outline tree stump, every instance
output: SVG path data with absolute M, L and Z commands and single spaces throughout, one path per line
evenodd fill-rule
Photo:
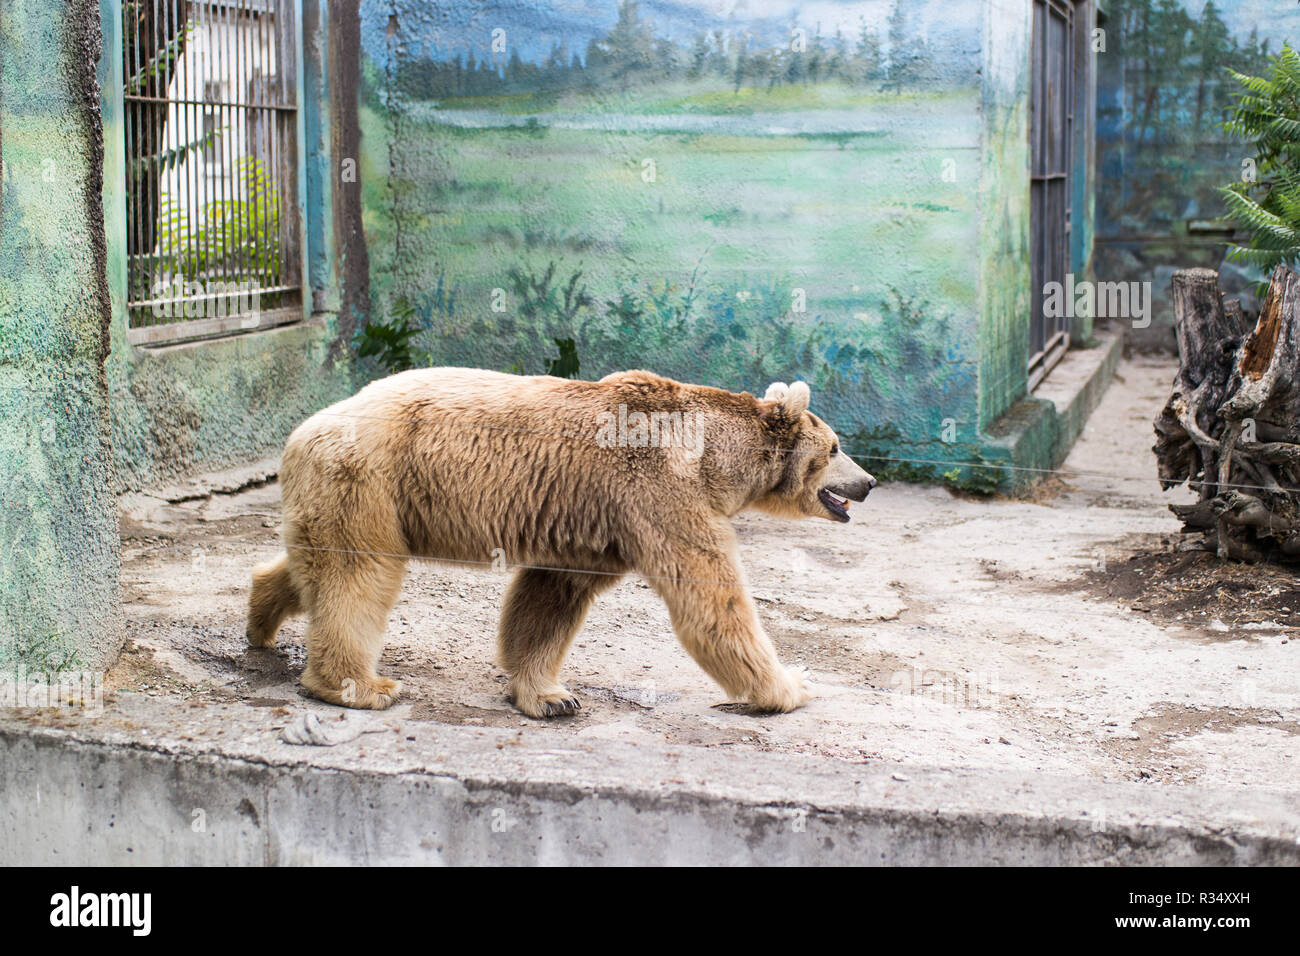
M 1168 401 L 1155 420 L 1157 469 L 1162 489 L 1188 482 L 1200 497 L 1194 505 L 1169 505 L 1183 522 L 1184 548 L 1214 550 L 1220 557 L 1244 560 L 1300 560 L 1300 275 L 1285 266 L 1276 267 L 1255 328 L 1246 335 L 1238 301 L 1223 302 L 1215 271 L 1204 269 L 1181 270 L 1173 275 L 1172 286 L 1180 364 Z

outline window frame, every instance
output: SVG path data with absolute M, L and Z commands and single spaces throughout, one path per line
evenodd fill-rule
M 123 55 L 125 40 L 121 26 L 123 0 L 101 0 L 107 72 L 112 81 L 101 90 L 105 119 L 105 202 L 112 193 L 112 210 L 106 208 L 106 220 L 115 226 L 109 239 L 117 260 L 110 263 L 110 286 L 128 345 L 144 349 L 222 339 L 306 322 L 312 317 L 313 289 L 309 267 L 311 238 L 307 213 L 308 161 L 306 114 L 310 101 L 306 78 L 303 0 L 206 0 L 210 3 L 242 8 L 273 2 L 293 19 L 289 43 L 293 57 L 292 74 L 294 101 L 292 174 L 295 184 L 293 203 L 281 208 L 280 216 L 292 216 L 297 248 L 290 255 L 297 261 L 298 277 L 296 284 L 300 301 L 290 306 L 267 308 L 213 318 L 194 319 L 132 327 L 129 318 L 129 267 L 126 237 L 126 200 L 128 184 L 128 166 L 125 154 L 126 112 Z

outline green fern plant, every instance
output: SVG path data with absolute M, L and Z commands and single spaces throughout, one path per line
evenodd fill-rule
M 1238 92 L 1228 118 L 1223 125 L 1227 132 L 1250 139 L 1255 146 L 1254 175 L 1221 189 L 1231 219 L 1249 235 L 1249 246 L 1229 245 L 1228 258 L 1269 272 L 1278 264 L 1293 264 L 1300 260 L 1300 56 L 1286 43 L 1278 55 L 1270 58 L 1268 75 L 1257 77 L 1229 71 L 1244 88 Z
M 254 272 L 265 285 L 278 285 L 280 277 L 279 236 L 279 188 L 263 161 L 251 156 L 242 156 L 237 161 L 237 174 L 245 185 L 241 196 L 204 203 L 195 217 L 183 206 L 169 198 L 163 198 L 158 221 L 158 244 L 162 252 L 162 261 L 171 271 L 188 279 L 241 278 Z

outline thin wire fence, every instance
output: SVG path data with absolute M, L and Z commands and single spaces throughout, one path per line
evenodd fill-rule
M 1092 477 L 1121 481 L 1159 482 L 1157 475 L 1133 476 L 1079 469 L 1059 469 L 1017 465 L 994 461 L 885 456 L 863 449 L 845 448 L 844 453 L 859 461 L 877 461 L 950 467 L 963 467 L 995 472 L 1009 472 L 1054 475 L 1072 478 Z M 412 424 L 458 427 L 488 431 L 548 436 L 597 444 L 597 426 L 593 425 L 590 433 L 486 424 L 449 419 L 396 417 L 342 412 L 326 408 L 315 414 L 340 417 L 362 421 L 383 421 Z M 807 453 L 803 449 L 710 442 L 704 442 L 701 447 L 776 453 Z M 1270 486 L 1240 483 L 1221 483 L 1216 480 L 1185 479 L 1193 489 L 1203 485 L 1227 489 L 1277 491 Z
M 650 583 L 703 584 L 721 587 L 745 586 L 745 579 L 701 578 L 648 573 L 639 570 L 615 571 L 507 561 L 500 557 L 479 560 L 446 558 L 440 556 L 344 548 L 328 548 L 299 544 L 285 544 L 286 550 L 353 555 L 385 559 L 428 561 L 441 564 L 488 569 L 499 572 L 527 569 L 553 572 L 616 577 L 635 576 Z M 877 460 L 1006 469 L 1054 475 L 1070 478 L 1091 477 L 1114 481 L 1158 482 L 1157 476 L 1130 476 L 1080 470 L 1036 468 L 1026 466 L 992 465 L 986 462 L 913 458 L 892 458 L 858 454 L 846 448 L 846 454 L 864 461 Z M 434 424 L 502 432 L 542 435 L 594 444 L 594 434 L 473 423 L 454 420 L 363 415 L 328 410 L 324 413 L 352 419 L 390 421 L 428 425 Z M 1023 616 L 1026 612 L 1113 619 L 1116 611 L 1094 610 L 1077 606 L 1058 608 L 1048 606 L 960 600 L 949 603 L 953 607 L 977 607 L 983 610 L 1001 610 Z M 705 443 L 706 447 L 773 452 L 795 452 L 800 450 L 746 445 Z M 897 594 L 866 594 L 859 591 L 854 596 L 865 600 L 892 601 L 899 599 Z M 1268 489 L 1262 486 L 1242 485 L 1226 485 L 1221 487 Z M 1152 512 L 1151 517 L 1169 518 L 1168 511 Z M 802 593 L 796 586 L 787 590 Z M 1193 489 L 1200 483 L 1190 482 Z

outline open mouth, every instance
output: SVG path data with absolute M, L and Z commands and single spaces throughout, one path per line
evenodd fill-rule
M 839 498 L 823 487 L 818 493 L 818 498 L 833 518 L 841 522 L 850 522 L 849 500 Z

